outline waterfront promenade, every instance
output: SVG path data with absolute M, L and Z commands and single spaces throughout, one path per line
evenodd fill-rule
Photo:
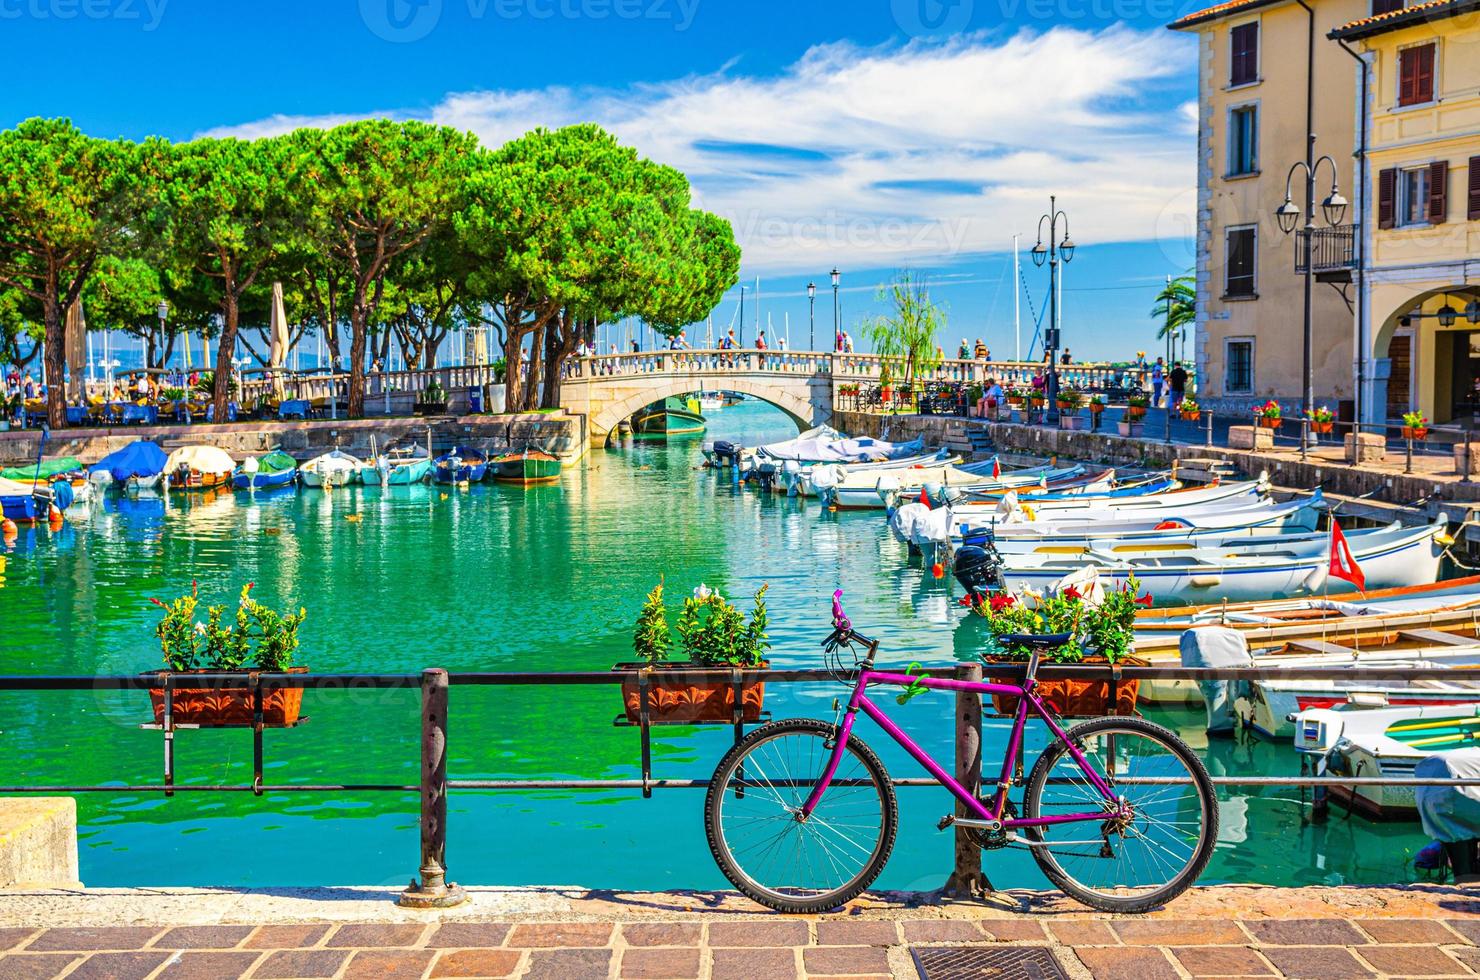
M 1449 886 L 1416 885 L 1403 888 L 1318 888 L 1202 887 L 1148 917 L 1109 917 L 1089 912 L 1051 893 L 1015 892 L 1032 910 L 1020 915 L 972 903 L 936 904 L 929 894 L 869 895 L 841 913 L 802 917 L 761 915 L 745 900 L 714 892 L 617 893 L 568 888 L 469 889 L 473 901 L 463 908 L 433 913 L 397 909 L 382 889 L 277 890 L 252 892 L 175 889 L 104 890 L 0 895 L 0 977 L 13 978 L 340 978 L 512 977 L 565 979 L 636 978 L 684 980 L 784 980 L 788 978 L 921 976 L 917 963 L 986 955 L 1002 973 L 938 973 L 931 976 L 1024 976 L 1158 980 L 1209 977 L 1472 977 L 1480 975 L 1480 896 Z

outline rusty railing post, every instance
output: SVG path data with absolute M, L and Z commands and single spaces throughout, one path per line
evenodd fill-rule
M 423 671 L 421 679 L 422 716 L 420 805 L 421 879 L 419 885 L 414 879 L 398 900 L 397 905 L 410 908 L 446 908 L 464 903 L 468 899 L 462 888 L 446 880 L 447 771 L 446 760 L 448 697 L 448 674 L 443 668 L 429 668 Z
M 974 692 L 958 692 L 956 696 L 955 778 L 969 792 L 980 798 L 982 712 L 981 695 Z M 955 830 L 953 870 L 944 888 L 945 892 L 959 898 L 979 896 L 989 890 L 982 871 L 981 850 L 970 838 L 968 830 L 958 826 Z M 983 666 L 977 662 L 958 666 L 956 679 L 976 683 L 983 681 Z M 972 816 L 958 800 L 955 810 L 958 819 Z

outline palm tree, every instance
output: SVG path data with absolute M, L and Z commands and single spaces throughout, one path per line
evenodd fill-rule
M 1194 275 L 1188 273 L 1170 280 L 1155 298 L 1157 304 L 1149 313 L 1161 322 L 1158 332 L 1158 339 L 1165 339 L 1169 334 L 1178 340 L 1195 321 L 1196 311 L 1196 292 Z

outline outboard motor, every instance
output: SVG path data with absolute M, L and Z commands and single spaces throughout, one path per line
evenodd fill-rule
M 924 501 L 932 509 L 940 508 L 946 504 L 945 489 L 942 484 L 935 482 L 928 482 L 923 485 L 922 490 Z
M 738 455 L 739 445 L 723 440 L 716 440 L 713 444 L 713 454 L 716 462 L 722 465 L 734 465 Z
M 788 497 L 798 496 L 800 491 L 800 482 L 802 478 L 802 469 L 800 463 L 795 460 L 785 460 L 781 469 Z
M 877 479 L 875 490 L 883 501 L 887 511 L 891 513 L 898 508 L 901 502 L 900 493 L 900 485 L 897 478 L 889 474 L 884 474 Z
M 956 578 L 974 600 L 984 596 L 993 589 L 1000 587 L 1000 568 L 1003 560 L 989 541 L 984 547 L 973 545 L 963 546 L 956 551 L 953 571 Z
M 1245 638 L 1239 631 L 1220 626 L 1204 626 L 1187 629 L 1181 636 L 1179 645 L 1181 662 L 1184 667 L 1201 668 L 1228 668 L 1253 666 L 1254 661 Z M 1211 735 L 1231 735 L 1235 727 L 1236 719 L 1235 701 L 1249 695 L 1247 682 L 1217 681 L 1199 681 L 1199 685 L 1207 708 L 1207 733 Z

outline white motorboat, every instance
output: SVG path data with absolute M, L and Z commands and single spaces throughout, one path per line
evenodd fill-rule
M 1316 757 L 1328 776 L 1412 778 L 1419 762 L 1431 755 L 1480 745 L 1480 703 L 1430 704 L 1383 708 L 1362 708 L 1348 703 L 1331 708 L 1311 708 L 1297 713 L 1292 726 L 1294 746 L 1298 752 Z M 1383 785 L 1330 786 L 1328 792 L 1331 798 L 1347 808 L 1376 819 L 1417 820 L 1414 786 L 1399 783 Z
M 917 497 L 926 484 L 934 484 L 945 489 L 973 489 L 978 490 L 1050 485 L 1079 477 L 1085 469 L 1078 465 L 1054 469 L 1037 468 L 1001 474 L 998 478 L 987 477 L 970 469 L 953 466 L 925 466 L 899 471 L 851 474 L 844 480 L 828 488 L 818 487 L 819 499 L 839 509 L 880 509 L 894 506 L 910 497 Z M 1113 479 L 1113 471 L 1108 471 L 1110 475 L 1106 482 Z
M 945 448 L 913 456 L 876 462 L 845 464 L 802 464 L 793 460 L 783 461 L 781 471 L 789 496 L 819 497 L 819 487 L 830 487 L 858 473 L 870 473 L 877 474 L 889 471 L 933 466 L 960 465 L 960 456 Z
M 1322 539 L 1298 535 L 1286 546 L 1276 538 L 1260 539 L 1257 545 L 1233 541 L 1225 549 L 1199 548 L 1175 554 L 1122 554 L 1096 547 L 1071 557 L 1040 554 L 1006 554 L 1000 574 L 1005 590 L 1049 592 L 1057 582 L 1087 566 L 1093 568 L 1106 588 L 1125 586 L 1132 577 L 1159 602 L 1246 601 L 1316 594 L 1328 587 L 1329 548 Z M 1438 579 L 1441 558 L 1450 541 L 1444 533 L 1448 522 L 1441 516 L 1429 525 L 1409 529 L 1398 525 L 1348 535 L 1348 544 L 1371 589 L 1390 588 L 1431 583 Z
M 299 469 L 300 479 L 304 486 L 326 489 L 348 485 L 357 482 L 359 471 L 367 465 L 364 461 L 338 449 L 336 449 L 305 462 Z
M 995 508 L 999 522 L 1010 520 L 1015 512 L 1021 512 L 1019 519 L 1028 521 L 1069 519 L 1079 512 L 1095 512 L 1089 519 L 1098 522 L 1146 515 L 1157 512 L 1178 515 L 1188 508 L 1226 501 L 1258 501 L 1267 496 L 1270 486 L 1267 473 L 1261 473 L 1257 480 L 1171 490 L 1163 492 L 1102 499 L 1091 496 L 1067 496 L 1036 500 L 1019 500 L 1009 496 L 1000 501 L 966 502 L 959 508 L 962 517 L 967 518 L 972 508 L 979 508 L 985 515 L 989 508 Z

